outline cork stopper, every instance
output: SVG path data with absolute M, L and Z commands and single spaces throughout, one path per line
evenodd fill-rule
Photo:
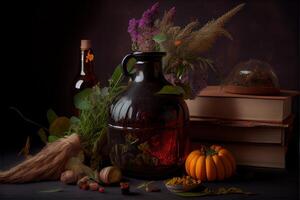
M 81 40 L 81 44 L 80 49 L 83 50 L 87 50 L 87 49 L 91 48 L 91 40 Z

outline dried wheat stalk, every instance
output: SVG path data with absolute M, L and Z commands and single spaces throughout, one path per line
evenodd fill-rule
M 209 50 L 213 45 L 215 41 L 218 37 L 223 35 L 231 39 L 232 39 L 231 35 L 224 29 L 224 25 L 240 10 L 241 10 L 244 5 L 245 4 L 240 4 L 223 15 L 216 20 L 213 20 L 209 22 L 197 31 L 193 32 L 193 33 L 189 42 L 187 50 L 189 50 L 192 55 L 195 51 L 195 53 L 200 54 L 205 52 Z
M 223 15 L 216 20 L 212 20 L 205 24 L 203 27 L 199 28 L 199 23 L 196 21 L 191 22 L 182 28 L 177 26 L 174 27 L 172 22 L 171 17 L 174 12 L 172 9 L 170 11 L 166 12 L 162 19 L 158 24 L 160 32 L 166 35 L 168 39 L 160 44 L 160 48 L 168 53 L 168 57 L 165 61 L 168 66 L 168 59 L 180 58 L 179 59 L 183 60 L 191 58 L 197 58 L 197 57 L 211 49 L 217 38 L 221 36 L 225 36 L 232 39 L 231 35 L 225 30 L 224 26 L 236 13 L 242 9 L 245 4 L 240 4 Z
M 0 183 L 20 183 L 37 181 L 46 180 L 58 180 L 65 169 L 65 165 L 71 157 L 75 156 L 79 153 L 80 149 L 80 142 L 78 134 L 73 134 L 65 138 L 60 139 L 52 143 L 47 144 L 39 153 L 27 159 L 21 163 L 14 167 L 6 171 L 0 172 Z

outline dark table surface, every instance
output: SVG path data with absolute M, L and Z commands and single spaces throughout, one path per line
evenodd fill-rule
M 299 177 L 298 170 L 287 170 L 239 167 L 238 171 L 234 178 L 223 182 L 205 183 L 203 185 L 210 188 L 229 187 L 237 187 L 247 192 L 255 193 L 255 195 L 250 195 L 234 194 L 218 196 L 192 197 L 189 199 L 199 199 L 228 200 L 242 199 L 253 200 L 280 200 L 299 199 Z M 77 186 L 69 185 L 65 185 L 58 181 L 44 182 L 21 184 L 0 184 L 0 199 L 24 199 L 34 199 L 38 200 L 45 199 L 70 199 L 74 200 L 85 199 L 147 199 L 151 200 L 156 199 L 184 199 L 184 197 L 177 196 L 168 191 L 165 187 L 162 181 L 155 181 L 153 184 L 157 186 L 161 189 L 161 192 L 146 192 L 142 189 L 136 189 L 137 186 L 144 182 L 144 180 L 130 179 L 130 190 L 135 194 L 128 196 L 122 195 L 119 186 L 109 187 L 105 187 L 105 193 L 101 193 L 97 192 L 80 190 Z M 2 154 L 0 158 L 0 170 L 6 169 L 10 166 L 14 165 L 19 160 L 13 155 Z M 44 193 L 40 191 L 53 189 L 60 189 L 60 192 Z

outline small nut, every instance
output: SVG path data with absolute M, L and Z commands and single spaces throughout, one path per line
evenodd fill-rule
M 66 170 L 66 171 L 62 173 L 60 178 L 61 182 L 65 183 L 66 184 L 71 184 L 76 183 L 77 179 L 76 175 L 75 175 L 74 171 L 70 170 Z
M 99 172 L 99 176 L 100 180 L 106 184 L 117 183 L 121 181 L 122 175 L 121 170 L 117 167 L 113 166 L 109 166 L 104 168 Z

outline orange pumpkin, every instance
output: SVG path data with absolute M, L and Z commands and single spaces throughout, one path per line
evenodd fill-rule
M 185 168 L 188 175 L 198 180 L 205 181 L 223 180 L 232 176 L 236 169 L 236 162 L 234 157 L 231 152 L 219 145 L 213 145 L 208 149 L 204 147 L 201 149 L 192 151 L 188 156 L 185 162 Z

